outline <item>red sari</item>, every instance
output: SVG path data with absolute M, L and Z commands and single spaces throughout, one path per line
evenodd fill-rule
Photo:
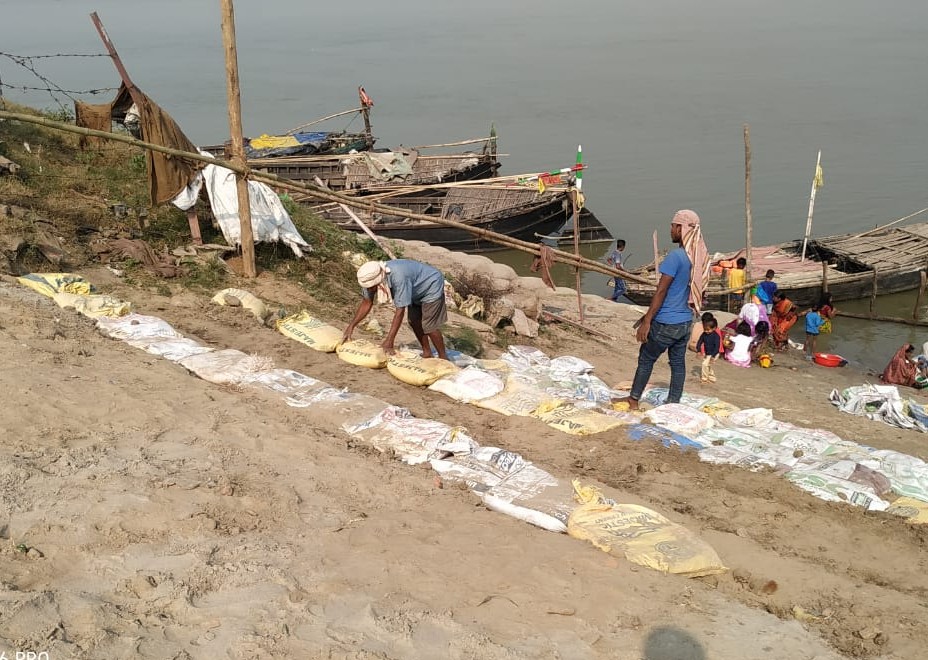
M 798 319 L 795 306 L 789 299 L 784 298 L 774 304 L 770 317 L 771 335 L 777 347 L 782 347 L 786 345 L 788 340 L 789 332 Z
M 910 344 L 905 344 L 898 350 L 882 373 L 881 379 L 884 383 L 905 386 L 915 386 L 916 379 L 918 372 L 916 364 L 906 357 L 906 353 L 912 348 Z

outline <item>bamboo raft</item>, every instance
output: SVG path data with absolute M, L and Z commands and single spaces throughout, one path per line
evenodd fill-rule
M 776 285 L 797 305 L 811 305 L 818 301 L 824 291 L 830 292 L 834 301 L 856 300 L 920 289 L 922 272 L 928 270 L 928 222 L 901 227 L 895 227 L 871 232 L 833 236 L 810 240 L 805 262 L 801 259 L 802 241 L 798 240 L 778 245 L 752 248 L 751 271 L 748 275 L 749 283 L 763 280 L 767 269 L 774 269 Z M 706 293 L 707 304 L 711 307 L 726 305 L 725 274 L 714 273 Z M 640 285 L 629 285 L 628 297 L 638 303 L 648 303 L 654 291 Z M 743 250 L 734 253 L 714 255 L 713 262 L 734 260 L 745 255 Z M 654 262 L 634 272 L 647 278 L 654 278 Z

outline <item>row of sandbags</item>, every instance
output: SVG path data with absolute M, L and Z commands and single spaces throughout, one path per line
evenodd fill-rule
M 168 323 L 156 317 L 131 313 L 111 316 L 94 316 L 100 333 L 180 365 L 204 380 L 219 384 L 259 388 L 275 393 L 291 406 L 310 409 L 315 423 L 344 431 L 357 439 L 412 465 L 428 462 L 444 481 L 461 483 L 475 493 L 489 509 L 502 512 L 543 528 L 590 541 L 600 549 L 655 570 L 691 577 L 716 574 L 727 570 L 713 549 L 691 532 L 647 507 L 617 502 L 595 487 L 564 482 L 515 453 L 501 448 L 481 446 L 465 428 L 414 417 L 406 410 L 369 396 L 345 391 L 301 373 L 275 367 L 271 359 L 231 349 L 213 349 L 183 336 Z

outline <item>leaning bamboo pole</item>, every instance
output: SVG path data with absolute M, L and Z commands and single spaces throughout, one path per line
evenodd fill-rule
M 452 220 L 408 212 L 407 210 L 376 203 L 326 190 L 314 185 L 290 180 L 274 175 L 256 172 L 228 161 L 138 140 L 129 136 L 75 126 L 32 115 L 0 110 L 0 119 L 16 120 L 70 133 L 98 137 L 207 164 L 213 164 L 243 175 L 250 179 L 263 182 L 282 189 L 308 193 L 317 198 L 369 211 L 403 216 L 407 218 L 460 229 L 491 242 L 535 255 L 540 253 L 539 245 Z M 620 269 L 611 268 L 597 261 L 552 248 L 551 253 L 554 261 L 613 276 L 619 276 L 629 281 L 645 285 L 651 288 L 655 286 L 653 282 Z

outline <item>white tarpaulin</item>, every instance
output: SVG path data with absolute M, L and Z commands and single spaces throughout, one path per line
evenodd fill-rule
M 233 171 L 214 165 L 207 165 L 187 187 L 172 200 L 172 204 L 185 211 L 196 203 L 201 187 L 205 181 L 212 211 L 228 244 L 236 247 L 241 242 L 236 175 Z M 252 227 L 255 242 L 283 242 L 300 258 L 304 251 L 312 251 L 310 247 L 299 233 L 279 198 L 269 186 L 259 182 L 249 180 L 248 185 Z

